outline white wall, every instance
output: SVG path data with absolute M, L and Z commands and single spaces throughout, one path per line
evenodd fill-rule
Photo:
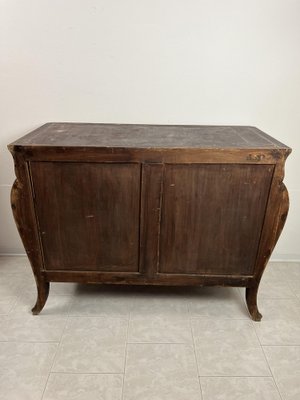
M 95 0 L 0 0 L 0 147 L 0 253 L 23 252 L 10 212 L 9 193 L 14 176 L 12 160 L 6 148 L 7 143 L 48 121 L 68 121 L 193 124 L 247 124 L 256 126 L 291 146 L 294 150 L 287 163 L 286 182 L 290 192 L 291 208 L 287 224 L 276 250 L 275 258 L 300 258 L 299 234 L 300 230 L 300 157 L 299 153 L 300 97 L 300 0 L 294 0 Z

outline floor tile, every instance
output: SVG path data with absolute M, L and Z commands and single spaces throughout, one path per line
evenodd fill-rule
M 300 400 L 300 346 L 265 346 L 264 349 L 267 359 L 280 392 L 284 400 Z
M 117 400 L 121 400 L 122 395 L 123 375 L 105 374 L 101 375 L 97 374 L 87 375 L 89 374 L 59 374 L 51 373 L 47 385 L 43 398 L 43 400 Z
M 299 282 L 300 278 L 300 262 L 295 262 L 291 263 L 285 262 L 287 263 L 282 263 L 279 267 L 280 270 L 284 277 L 284 279 L 291 281 L 298 280 Z
M 135 292 L 136 296 L 140 298 L 155 297 L 163 299 L 164 298 L 171 298 L 179 300 L 183 300 L 191 293 L 195 292 L 198 288 L 194 286 L 169 286 L 161 285 L 163 286 L 157 285 L 136 285 L 131 288 Z
M 72 295 L 76 294 L 77 287 L 79 286 L 78 284 L 70 282 L 51 282 L 50 287 L 51 294 L 60 295 Z
M 79 286 L 75 293 L 75 297 L 70 311 L 70 315 L 75 316 L 88 316 L 111 317 L 129 317 L 130 311 L 132 306 L 134 295 L 133 296 L 127 288 L 121 288 L 117 287 L 113 288 L 106 288 L 94 285 L 90 287 L 84 286 L 86 287 Z
M 234 400 L 238 399 L 257 400 L 279 400 L 278 393 L 266 361 L 266 356 L 282 395 L 282 400 L 299 400 L 300 360 L 300 264 L 280 263 L 269 263 L 263 277 L 259 293 L 259 307 L 264 319 L 258 324 L 250 321 L 244 299 L 244 289 L 228 288 L 187 288 L 81 285 L 70 283 L 52 283 L 49 298 L 40 316 L 32 316 L 30 311 L 36 300 L 36 286 L 27 257 L 0 257 L 0 335 L 0 400 L 40 400 L 44 389 L 51 366 L 54 363 L 43 400 L 62 399 L 121 399 L 122 375 L 126 364 L 124 400 L 146 399 L 165 400 L 201 399 L 198 377 L 198 369 L 201 379 L 204 400 Z M 128 329 L 127 363 L 124 356 Z M 192 344 L 193 337 L 196 347 L 197 363 Z M 55 343 L 61 339 L 61 345 L 57 348 Z M 68 314 L 73 314 L 67 325 Z M 265 356 L 259 344 L 264 345 Z
M 253 323 L 259 340 L 262 345 L 300 345 L 300 320 L 279 320 L 262 320 L 261 322 L 257 322 Z
M 282 271 L 282 266 L 286 264 L 285 263 L 277 262 L 269 262 L 266 267 L 263 274 L 263 279 L 265 278 L 269 280 L 284 280 L 285 275 L 284 274 Z
M 295 296 L 294 292 L 292 290 L 287 281 L 283 281 L 277 280 L 279 281 L 270 280 L 263 278 L 259 286 L 258 295 L 258 299 L 267 298 L 277 299 L 286 298 L 294 298 Z
M 200 379 L 203 396 L 203 400 L 282 400 L 275 384 L 273 378 L 263 377 L 204 377 Z
M 296 296 L 292 291 L 280 267 L 285 263 L 272 262 L 274 263 L 268 263 L 268 264 L 264 272 L 259 286 L 258 295 L 258 299 L 269 298 L 292 298 Z M 238 288 L 244 300 L 245 298 L 245 288 Z
M 59 318 L 36 316 L 30 315 L 25 317 L 7 316 L 2 318 L 0 328 L 0 341 L 39 342 L 59 342 L 66 324 L 66 318 Z
M 130 320 L 129 325 L 128 342 L 147 343 L 192 343 L 192 335 L 190 322 L 188 318 L 172 317 L 165 316 L 161 317 L 133 317 Z
M 258 292 L 258 299 L 269 298 L 288 298 L 295 297 L 294 293 L 292 292 L 288 282 L 286 274 L 281 270 L 286 263 L 278 262 L 270 262 L 266 267 L 261 280 Z
M 201 376 L 271 376 L 270 371 L 265 359 L 265 356 L 260 346 L 243 346 L 224 343 L 226 344 L 211 344 L 207 345 L 205 344 L 196 346 L 196 352 L 199 374 Z
M 70 316 L 86 316 L 109 317 L 129 317 L 131 306 L 132 300 L 127 300 L 129 299 L 113 296 L 103 295 L 98 295 L 91 297 L 87 298 L 79 297 L 75 297 L 74 301 L 70 310 Z
M 141 291 L 136 294 L 131 312 L 131 315 L 138 317 L 158 317 L 156 316 L 165 317 L 171 317 L 186 318 L 188 315 L 188 303 L 186 298 L 179 287 L 177 292 L 175 288 L 166 288 L 154 287 L 152 288 L 146 288 L 145 292 L 141 290 Z
M 300 305 L 297 299 L 261 299 L 258 303 L 259 309 L 263 316 L 263 321 L 276 320 L 299 320 L 300 316 Z
M 0 274 L 3 273 L 21 274 L 25 273 L 26 274 L 31 271 L 31 267 L 27 256 L 0 256 Z
M 249 315 L 245 303 L 236 288 L 204 287 L 199 289 L 198 294 L 189 299 L 189 312 L 192 317 L 210 317 L 223 319 L 226 318 L 232 318 L 249 319 Z
M 273 263 L 272 265 L 268 265 L 265 270 L 260 283 L 258 292 L 258 296 L 259 302 L 261 299 L 268 298 L 280 299 L 289 298 L 294 298 L 295 294 L 291 288 L 288 281 L 287 277 L 285 276 L 280 268 L 284 264 L 280 263 Z M 244 299 L 245 295 L 245 288 L 239 288 L 240 292 Z
M 299 292 L 295 292 L 295 294 L 298 300 L 299 306 L 300 304 L 300 290 Z
M 155 400 L 201 400 L 201 395 L 193 346 L 181 344 L 128 344 L 124 387 L 124 400 Z
M 168 298 L 170 299 L 162 298 L 149 297 L 147 298 L 138 298 L 133 306 L 131 313 L 134 316 L 141 316 L 153 317 L 158 316 L 163 317 L 165 316 L 182 318 L 188 316 L 187 306 L 187 302 L 183 300 Z
M 42 395 L 53 360 L 56 351 L 57 345 L 52 343 L 0 343 L 0 400 L 40 400 Z
M 298 279 L 292 280 L 288 280 L 288 284 L 294 294 L 299 298 L 300 296 L 300 278 Z
M 73 296 L 69 296 L 53 295 L 51 292 L 44 307 L 39 316 L 68 316 L 73 300 Z M 12 315 L 27 315 L 27 316 L 32 314 L 31 310 L 35 304 L 36 300 L 36 293 L 34 292 L 30 295 L 22 295 L 16 302 L 11 312 Z
M 259 346 L 260 344 L 257 338 L 252 322 L 247 320 L 217 320 L 211 319 L 193 318 L 191 322 L 195 346 L 200 346 L 204 344 L 217 346 L 225 343 L 228 344 L 243 346 Z
M 24 282 L 22 276 L 17 274 L 5 274 L 0 273 L 0 298 L 2 297 L 19 296 L 22 290 Z
M 54 365 L 53 372 L 88 373 L 123 373 L 124 369 L 125 355 L 125 346 L 128 324 L 127 320 L 114 318 L 79 317 L 75 318 L 70 318 L 64 333 L 62 339 Z
M 17 300 L 17 297 L 15 296 L 1 296 L 0 299 L 0 315 L 5 315 L 9 314 L 15 304 Z

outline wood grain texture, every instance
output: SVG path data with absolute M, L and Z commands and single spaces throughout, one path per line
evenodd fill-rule
M 12 145 L 11 149 L 15 152 L 22 153 L 24 158 L 28 161 L 45 161 L 80 162 L 96 162 L 139 163 L 200 163 L 214 164 L 219 163 L 228 163 L 231 159 L 233 163 L 254 164 L 274 164 L 284 161 L 290 150 L 286 149 L 249 149 L 245 148 L 235 149 L 220 149 L 198 148 L 147 148 L 141 149 L 137 148 L 83 147 L 79 147 L 73 146 L 69 147 L 35 146 L 30 148 Z
M 139 243 L 140 176 L 140 165 L 133 164 L 68 163 L 36 162 L 29 164 L 33 183 L 35 206 L 44 254 L 45 269 L 50 270 L 71 269 L 80 270 L 134 271 L 138 271 Z
M 252 275 L 256 257 L 273 171 L 273 167 L 262 165 L 204 165 L 200 164 L 184 165 L 172 165 L 166 164 L 164 175 L 162 217 L 161 228 L 159 273 L 168 273 L 230 275 Z
M 176 286 L 225 286 L 248 287 L 250 288 L 256 284 L 252 276 L 229 276 L 215 275 L 179 274 L 172 273 L 168 274 L 161 274 L 153 276 L 147 276 L 146 274 L 134 273 L 120 273 L 93 271 L 88 273 L 84 271 L 62 271 L 43 271 L 44 278 L 49 281 L 60 282 L 100 283 L 102 284 L 137 285 L 153 285 Z
M 256 259 L 255 272 L 254 280 L 255 284 L 246 288 L 246 300 L 248 308 L 253 320 L 260 321 L 262 316 L 258 309 L 257 300 L 258 289 L 264 271 L 271 255 L 279 238 L 285 224 L 289 208 L 289 198 L 287 189 L 283 182 L 284 176 L 284 163 L 280 163 L 276 165 L 273 177 L 268 204 L 265 216 L 264 226 L 262 232 L 258 255 Z
M 141 199 L 142 203 L 141 208 L 141 231 L 140 229 L 141 247 L 140 271 L 149 278 L 153 277 L 157 272 L 157 268 L 159 260 L 159 253 L 158 255 L 159 243 L 160 226 L 161 212 L 162 186 L 162 178 L 163 164 L 144 164 L 142 172 L 143 172 L 141 185 L 142 187 L 142 194 Z
M 246 300 L 251 317 L 255 320 L 261 319 L 257 304 L 257 292 L 264 269 L 283 228 L 288 210 L 288 194 L 283 182 L 285 161 L 292 149 L 254 127 L 181 126 L 50 123 L 45 125 L 8 146 L 14 158 L 17 179 L 12 189 L 11 203 L 16 223 L 35 276 L 38 294 L 33 313 L 40 313 L 47 299 L 50 281 L 72 282 L 157 285 L 202 285 L 241 286 L 246 288 Z
M 20 153 L 13 153 L 15 164 L 16 179 L 12 187 L 11 194 L 11 205 L 16 225 L 25 249 L 27 255 L 30 262 L 36 283 L 37 289 L 37 298 L 36 303 L 32 310 L 33 314 L 38 314 L 43 308 L 47 300 L 49 292 L 49 282 L 46 281 L 42 273 L 43 268 L 42 251 L 39 240 L 37 227 L 35 218 L 30 177 L 27 163 Z

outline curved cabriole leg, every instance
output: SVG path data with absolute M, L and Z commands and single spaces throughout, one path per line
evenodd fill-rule
M 257 302 L 258 284 L 257 286 L 249 288 L 246 288 L 246 301 L 251 318 L 255 321 L 260 321 L 262 317 L 258 309 Z
M 287 216 L 289 208 L 289 199 L 288 192 L 283 182 L 284 174 L 284 162 L 290 151 L 287 151 L 284 156 L 282 162 L 277 164 L 274 171 L 272 187 L 271 188 L 269 197 L 267 214 L 266 214 L 264 227 L 261 237 L 261 243 L 257 259 L 255 282 L 255 286 L 246 288 L 246 301 L 250 315 L 254 321 L 260 321 L 262 317 L 257 306 L 257 296 L 259 284 L 269 259 L 283 229 Z
M 49 286 L 50 288 L 49 282 L 40 281 L 36 280 L 37 286 L 37 300 L 35 305 L 32 309 L 32 314 L 34 315 L 38 315 L 42 310 L 47 300 L 49 293 Z
M 27 163 L 26 154 L 22 152 L 19 148 L 11 147 L 10 150 L 14 158 L 15 164 L 16 179 L 12 187 L 11 194 L 11 205 L 15 222 L 32 268 L 37 287 L 37 300 L 32 312 L 35 315 L 40 313 L 44 306 L 49 293 L 49 282 L 45 282 L 41 272 L 43 265 L 42 255 L 39 240 L 35 215 L 33 206 L 29 172 Z

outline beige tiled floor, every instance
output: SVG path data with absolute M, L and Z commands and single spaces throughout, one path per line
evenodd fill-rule
M 31 316 L 30 309 L 35 301 L 35 285 L 29 264 L 25 257 L 0 257 L 0 400 L 211 400 L 300 400 L 300 263 L 270 263 L 263 278 L 259 295 L 259 306 L 264 318 L 259 324 L 250 320 L 244 300 L 244 289 L 230 288 L 158 288 L 107 286 L 88 286 L 72 284 L 52 284 L 48 301 L 40 316 Z

